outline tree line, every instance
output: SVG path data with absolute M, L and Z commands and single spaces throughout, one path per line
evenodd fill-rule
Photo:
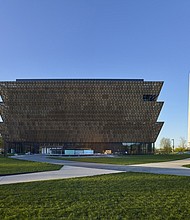
M 178 153 L 180 152 L 182 153 L 189 150 L 187 145 L 187 141 L 184 139 L 186 138 L 180 137 L 179 143 L 177 147 L 174 147 L 172 144 L 172 142 L 170 138 L 167 138 L 163 137 L 160 141 L 160 148 L 158 149 L 156 149 L 156 153 L 164 153 L 168 154 L 174 152 Z

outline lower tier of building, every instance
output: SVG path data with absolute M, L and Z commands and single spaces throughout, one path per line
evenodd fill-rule
M 78 143 L 80 142 L 75 143 L 71 142 L 63 143 L 48 143 L 16 142 L 8 142 L 5 149 L 7 153 L 26 154 L 36 154 L 59 155 L 82 155 L 103 154 L 127 154 L 131 155 L 146 154 L 153 154 L 154 152 L 154 143 L 123 143 L 119 142 L 111 143 L 110 142 L 104 143 Z

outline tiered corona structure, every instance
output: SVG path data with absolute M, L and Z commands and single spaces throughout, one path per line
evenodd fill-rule
M 134 80 L 120 79 L 85 79 L 41 80 L 19 79 L 19 80 L 8 82 L 0 82 L 0 94 L 1 98 L 0 109 L 0 114 L 2 118 L 2 122 L 0 122 L 0 132 L 2 135 L 9 152 L 24 153 L 29 152 L 38 153 L 45 149 L 50 148 L 58 153 L 64 153 L 64 150 L 71 149 L 91 149 L 95 152 L 113 152 L 133 154 L 148 154 L 153 153 L 154 144 L 164 122 L 156 122 L 164 102 L 157 101 L 163 82 L 146 81 L 139 79 Z

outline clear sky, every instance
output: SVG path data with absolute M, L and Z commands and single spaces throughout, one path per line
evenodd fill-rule
M 158 99 L 165 102 L 159 121 L 166 121 L 158 139 L 157 146 L 162 137 L 175 138 L 175 146 L 179 142 L 179 138 L 183 137 L 187 138 L 188 74 L 190 70 L 190 0 L 0 0 L 0 81 L 5 81 L 14 80 L 17 78 L 125 78 L 142 78 L 148 81 L 157 80 L 164 81 L 164 86 Z

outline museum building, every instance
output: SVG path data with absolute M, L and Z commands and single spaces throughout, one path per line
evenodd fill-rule
M 154 144 L 164 123 L 162 122 L 157 122 L 163 103 L 157 100 L 163 84 L 163 81 L 145 81 L 142 79 L 18 79 L 15 81 L 10 81 L 0 82 L 0 132 L 3 138 L 5 146 L 5 151 L 12 153 L 34 153 L 53 154 L 74 155 L 100 153 L 131 154 L 152 154 L 154 151 Z

